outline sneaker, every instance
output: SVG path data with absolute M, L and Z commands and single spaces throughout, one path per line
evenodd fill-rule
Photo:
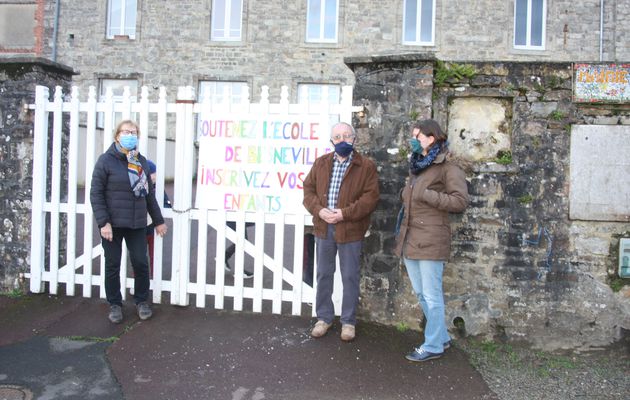
M 122 309 L 120 305 L 110 305 L 110 311 L 108 317 L 111 322 L 115 324 L 122 322 L 123 318 Z
M 231 272 L 231 266 L 230 268 L 229 264 L 227 260 L 225 262 L 225 266 L 224 268 L 226 272 Z
M 246 270 L 243 271 L 244 275 L 244 279 L 249 279 L 253 278 L 254 274 L 253 272 L 250 272 Z
M 408 353 L 405 357 L 407 360 L 415 362 L 422 362 L 430 360 L 439 358 L 443 356 L 443 353 L 432 353 L 425 350 L 420 347 L 419 348 L 415 348 L 412 352 Z
M 451 346 L 451 340 L 448 341 L 443 343 L 443 349 L 446 350 L 450 348 Z
M 322 320 L 318 320 L 311 332 L 311 336 L 315 338 L 319 338 L 325 335 L 330 327 L 333 325 L 326 322 Z
M 347 324 L 343 324 L 342 327 L 341 336 L 341 340 L 347 342 L 351 341 L 355 339 L 355 326 L 353 325 Z
M 141 320 L 145 320 L 149 319 L 152 315 L 152 311 L 148 303 L 146 302 L 142 302 L 137 304 L 137 307 L 138 315 Z

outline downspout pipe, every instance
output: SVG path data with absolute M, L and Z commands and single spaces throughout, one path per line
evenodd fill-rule
M 599 0 L 599 62 L 605 61 L 604 60 L 604 0 Z
M 57 53 L 57 41 L 59 26 L 60 4 L 60 0 L 56 0 L 55 3 L 55 14 L 53 27 L 52 50 L 52 61 L 56 63 Z

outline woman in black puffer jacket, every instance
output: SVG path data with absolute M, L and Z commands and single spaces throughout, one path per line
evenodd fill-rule
M 109 319 L 113 323 L 119 323 L 123 320 L 120 275 L 120 267 L 122 248 L 122 239 L 126 242 L 134 273 L 134 298 L 140 319 L 145 320 L 151 317 L 152 313 L 148 300 L 150 283 L 146 235 L 147 211 L 155 224 L 156 231 L 161 237 L 166 234 L 167 228 L 161 213 L 148 172 L 149 167 L 145 158 L 137 150 L 138 137 L 140 133 L 137 124 L 129 119 L 120 123 L 115 132 L 115 141 L 105 153 L 100 156 L 94 168 L 91 185 L 90 199 L 94 215 L 100 231 L 105 259 L 105 288 L 107 300 L 110 305 Z

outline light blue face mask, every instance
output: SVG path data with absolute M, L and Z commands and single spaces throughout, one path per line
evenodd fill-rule
M 121 146 L 127 150 L 131 150 L 133 149 L 137 146 L 138 138 L 136 135 L 124 135 L 120 136 L 120 142 Z
M 411 138 L 413 139 L 409 139 L 409 144 L 413 153 L 421 153 L 423 149 L 420 141 L 416 138 Z

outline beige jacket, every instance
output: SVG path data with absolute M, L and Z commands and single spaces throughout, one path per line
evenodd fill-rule
M 448 212 L 461 213 L 466 209 L 469 199 L 464 172 L 454 163 L 446 159 L 446 154 L 440 153 L 432 164 L 418 175 L 410 174 L 401 196 L 404 209 L 404 214 L 397 239 L 395 253 L 399 256 L 411 259 L 438 260 L 448 260 L 450 255 L 451 231 Z

